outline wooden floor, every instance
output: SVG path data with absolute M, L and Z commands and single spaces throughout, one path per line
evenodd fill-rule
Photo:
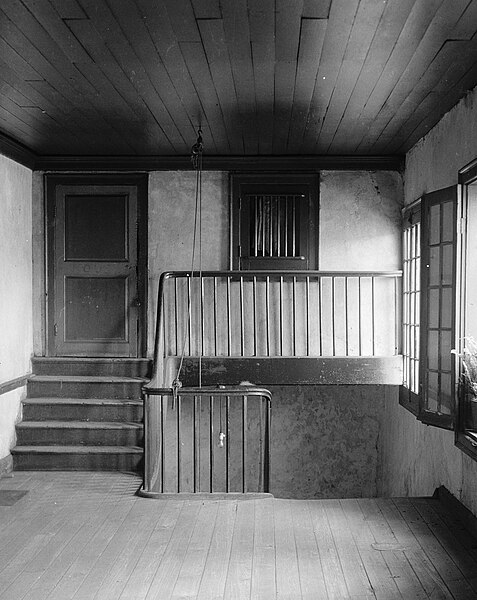
M 152 500 L 135 496 L 141 481 L 133 475 L 94 473 L 19 472 L 12 478 L 0 480 L 0 504 L 10 497 L 5 490 L 28 490 L 27 494 L 10 506 L 0 506 L 0 600 L 100 600 L 233 599 L 392 599 L 405 598 L 410 600 L 456 598 L 466 600 L 477 598 L 477 541 L 465 532 L 455 517 L 445 512 L 439 502 L 433 499 L 286 500 L 280 499 L 205 501 Z

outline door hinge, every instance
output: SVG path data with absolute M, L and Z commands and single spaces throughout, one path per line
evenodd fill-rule
M 58 334 L 58 325 L 55 323 L 53 328 L 54 336 L 57 336 Z

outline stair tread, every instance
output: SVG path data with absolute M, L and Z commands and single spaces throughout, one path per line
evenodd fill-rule
M 142 429 L 143 427 L 142 423 L 136 422 L 125 422 L 103 421 L 61 421 L 57 420 L 39 421 L 29 421 L 22 421 L 16 425 L 16 428 L 23 428 L 27 429 L 34 428 L 42 428 L 46 429 L 51 428 L 56 428 L 73 429 L 77 428 L 90 429 L 112 429 L 116 430 L 129 429 Z
M 147 378 L 131 377 L 105 375 L 101 376 L 95 375 L 31 375 L 29 378 L 30 381 L 47 382 L 61 382 L 84 383 L 90 382 L 95 383 L 130 383 L 134 382 L 141 383 L 149 381 Z
M 145 358 L 114 357 L 43 357 L 33 357 L 32 362 L 38 362 L 53 363 L 58 362 L 81 363 L 87 362 L 96 363 L 147 363 L 151 362 L 151 359 Z
M 48 453 L 67 454 L 71 453 L 80 454 L 89 454 L 93 453 L 110 454 L 143 454 L 143 448 L 136 446 L 115 446 L 71 445 L 66 446 L 58 445 L 34 445 L 26 446 L 16 446 L 10 451 L 13 453 L 31 453 L 35 454 L 42 453 Z
M 141 399 L 119 398 L 77 398 L 55 397 L 27 397 L 21 402 L 24 404 L 76 404 L 81 405 L 85 404 L 92 405 L 100 405 L 104 404 L 111 405 L 125 405 L 129 404 L 142 406 L 143 402 Z

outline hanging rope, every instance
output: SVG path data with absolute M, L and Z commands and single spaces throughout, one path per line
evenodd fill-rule
M 174 406 L 179 390 L 182 386 L 180 379 L 185 353 L 185 349 L 191 316 L 192 302 L 193 283 L 195 276 L 194 268 L 195 264 L 196 242 L 198 237 L 199 271 L 200 301 L 200 318 L 199 353 L 198 387 L 202 387 L 202 365 L 203 343 L 203 287 L 202 283 L 203 279 L 202 274 L 202 158 L 203 148 L 202 131 L 199 127 L 197 140 L 191 150 L 191 161 L 196 172 L 195 191 L 195 203 L 191 266 L 191 292 L 188 299 L 188 308 L 186 325 L 184 332 L 181 354 L 178 370 L 175 378 L 172 384 Z

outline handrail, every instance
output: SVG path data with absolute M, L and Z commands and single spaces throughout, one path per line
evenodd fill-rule
M 141 495 L 152 497 L 160 497 L 168 494 L 235 493 L 268 493 L 270 489 L 270 456 L 271 394 L 268 390 L 253 386 L 244 386 L 222 387 L 190 387 L 181 389 L 177 394 L 171 388 L 147 388 L 144 417 L 145 425 L 145 457 L 144 480 Z
M 238 271 L 224 270 L 220 271 L 202 271 L 199 279 L 199 271 L 169 271 L 162 273 L 159 283 L 154 351 L 154 374 L 163 374 L 164 358 L 178 354 L 179 341 L 186 337 L 188 341 L 187 356 L 386 356 L 399 354 L 400 348 L 400 304 L 402 271 L 314 271 L 308 270 Z M 193 304 L 192 316 L 185 331 L 185 307 L 188 302 Z M 161 386 L 165 383 L 157 376 L 153 385 Z M 166 308 L 172 319 L 166 320 Z

